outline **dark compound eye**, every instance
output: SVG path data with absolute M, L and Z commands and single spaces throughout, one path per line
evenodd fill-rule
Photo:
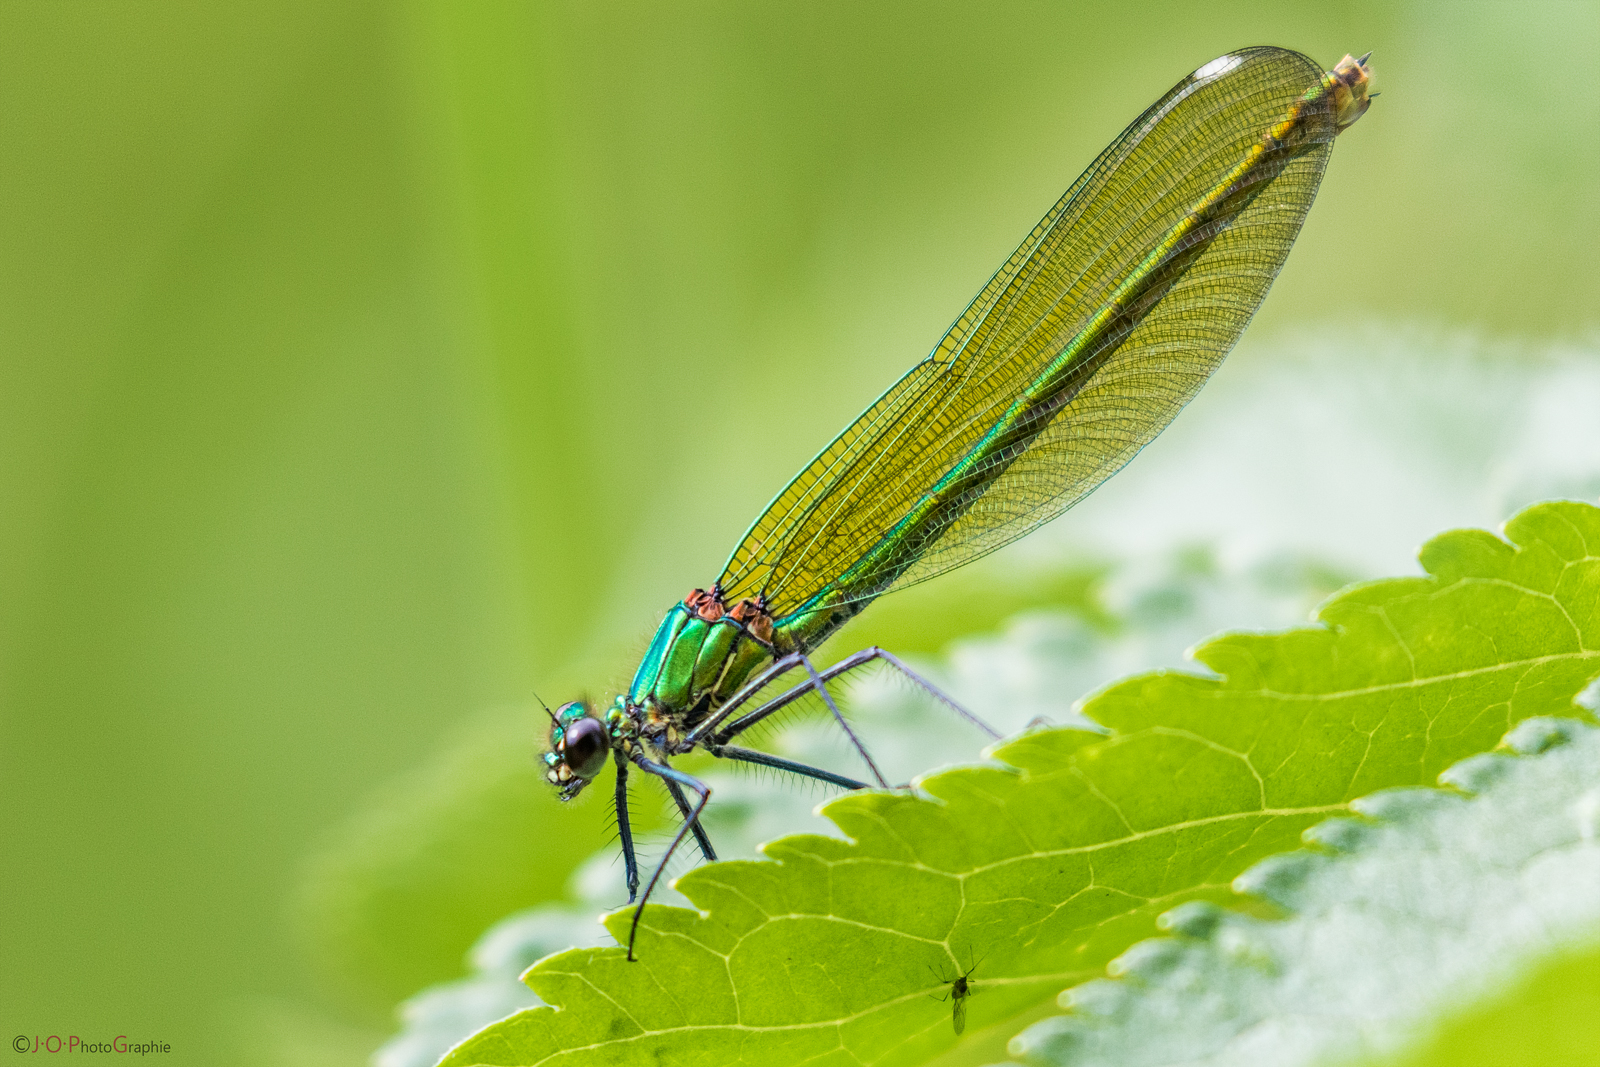
M 563 753 L 567 765 L 576 776 L 587 779 L 595 777 L 604 767 L 609 748 L 605 728 L 599 721 L 591 718 L 584 718 L 567 727 L 565 734 L 565 747 Z

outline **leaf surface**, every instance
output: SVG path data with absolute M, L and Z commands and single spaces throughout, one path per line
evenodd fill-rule
M 765 846 L 771 861 L 711 864 L 684 875 L 677 886 L 701 911 L 652 906 L 645 914 L 634 964 L 618 948 L 572 950 L 530 968 L 525 980 L 546 1003 L 484 1029 L 446 1057 L 444 1064 L 908 1064 L 922 1062 L 954 1044 L 947 983 L 976 960 L 969 1032 L 1036 1010 L 1153 932 L 1155 916 L 1191 899 L 1227 900 L 1233 878 L 1267 856 L 1299 847 L 1301 833 L 1377 789 L 1431 784 L 1448 765 L 1493 747 L 1512 725 L 1532 716 L 1574 716 L 1573 698 L 1600 670 L 1600 508 L 1567 502 L 1534 506 L 1506 525 L 1507 542 L 1481 531 L 1447 532 L 1422 549 L 1426 577 L 1384 580 L 1350 588 L 1319 609 L 1320 627 L 1269 635 L 1229 634 L 1203 644 L 1194 655 L 1218 677 L 1160 671 L 1115 684 L 1089 699 L 1082 710 L 1109 732 L 1040 729 L 994 746 L 989 764 L 942 771 L 920 779 L 918 792 L 862 792 L 839 797 L 823 810 L 851 840 L 794 835 Z M 613 935 L 627 936 L 626 908 L 606 920 Z
M 1160 925 L 1176 935 L 1137 943 L 1107 968 L 1117 978 L 1093 980 L 1062 995 L 1071 1012 L 1040 1022 L 1010 1040 L 1011 1055 L 1042 1067 L 1160 1064 L 1167 1067 L 1325 1067 L 1425 1048 L 1431 1031 L 1469 1005 L 1515 989 L 1529 968 L 1600 940 L 1600 729 L 1571 719 L 1525 719 L 1503 740 L 1502 751 L 1471 756 L 1440 776 L 1447 788 L 1384 790 L 1355 802 L 1361 818 L 1341 817 L 1312 827 L 1305 837 L 1318 848 L 1269 857 L 1236 879 L 1234 888 L 1278 905 L 1289 917 L 1267 920 L 1193 901 L 1161 916 Z M 1595 1062 L 1593 1028 L 1581 1041 L 1583 1000 L 1600 1002 L 1598 990 L 1579 997 L 1545 996 L 1543 1005 L 1523 998 L 1524 1038 L 1542 1030 L 1561 1031 L 1570 1050 L 1589 1045 L 1587 1055 L 1564 1057 L 1546 1041 L 1546 1062 Z M 1502 1041 L 1496 1055 L 1466 1054 L 1457 1035 L 1452 1062 L 1506 1065 L 1516 1060 Z

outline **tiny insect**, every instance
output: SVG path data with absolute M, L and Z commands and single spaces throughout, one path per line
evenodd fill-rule
M 1336 136 L 1356 121 L 1369 105 L 1367 57 L 1346 57 L 1330 71 L 1292 50 L 1256 46 L 1223 55 L 1183 78 L 1130 124 L 1083 173 L 963 312 L 934 348 L 815 457 L 753 523 L 716 580 L 668 609 L 628 688 L 604 711 L 575 701 L 553 710 L 544 775 L 564 801 L 574 798 L 614 761 L 617 822 L 633 919 L 626 948 L 631 961 L 643 910 L 673 853 L 691 833 L 707 861 L 716 855 L 700 820 L 712 789 L 669 763 L 699 749 L 718 759 L 760 765 L 848 790 L 890 786 L 831 696 L 826 683 L 874 663 L 900 672 L 955 715 L 995 739 L 1001 735 L 883 648 L 868 647 L 822 669 L 811 658 L 830 637 L 880 595 L 935 577 L 1018 539 L 1073 506 L 1132 459 L 1194 396 L 1240 336 L 1283 264 L 1313 201 Z M 733 743 L 769 717 L 811 693 L 821 700 L 860 758 L 866 781 Z M 684 819 L 642 890 L 628 812 L 628 774 L 635 771 L 660 780 Z M 663 416 L 662 428 L 708 456 L 723 448 L 764 450 L 760 420 L 695 412 Z M 693 535 L 693 506 L 681 513 L 640 517 L 680 536 Z M 1352 262 L 1347 256 L 1325 269 L 1329 307 L 1336 306 Z M 951 983 L 959 1033 L 970 988 L 965 975 Z
M 967 970 L 958 974 L 954 979 L 939 979 L 949 984 L 950 988 L 948 995 L 934 998 L 942 1003 L 948 1000 L 952 1005 L 952 1021 L 955 1034 L 959 1036 L 964 1032 L 967 1020 L 967 999 L 976 993 L 975 984 L 970 979 L 983 960 L 970 964 Z

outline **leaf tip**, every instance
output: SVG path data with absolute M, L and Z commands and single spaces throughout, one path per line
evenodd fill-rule
M 1156 926 L 1166 932 L 1199 940 L 1208 939 L 1219 925 L 1225 914 L 1224 910 L 1212 902 L 1192 899 L 1158 916 Z
M 1523 720 L 1505 735 L 1501 744 L 1516 754 L 1525 756 L 1541 754 L 1549 749 L 1571 742 L 1582 727 L 1576 720 L 1543 716 Z
M 1513 757 L 1496 753 L 1480 753 L 1455 763 L 1439 774 L 1437 780 L 1441 786 L 1453 788 L 1470 795 L 1481 793 L 1503 777 L 1511 768 Z

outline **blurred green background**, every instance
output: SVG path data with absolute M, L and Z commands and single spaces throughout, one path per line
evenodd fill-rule
M 0 6 L 0 853 L 0 1033 L 128 1034 L 172 1043 L 171 1062 L 356 1063 L 389 1031 L 395 1001 L 462 970 L 461 953 L 499 915 L 556 893 L 605 820 L 601 805 L 558 810 L 525 771 L 542 732 L 521 710 L 535 685 L 549 700 L 610 691 L 667 603 L 709 580 L 750 518 L 815 449 L 919 356 L 1098 149 L 1182 74 L 1235 46 L 1271 42 L 1332 61 L 1371 48 L 1382 98 L 1336 151 L 1320 200 L 1252 335 L 1386 319 L 1445 324 L 1538 343 L 1583 337 L 1600 325 L 1600 13 L 1596 3 L 717 4 L 451 2 L 211 4 L 5 0 Z

